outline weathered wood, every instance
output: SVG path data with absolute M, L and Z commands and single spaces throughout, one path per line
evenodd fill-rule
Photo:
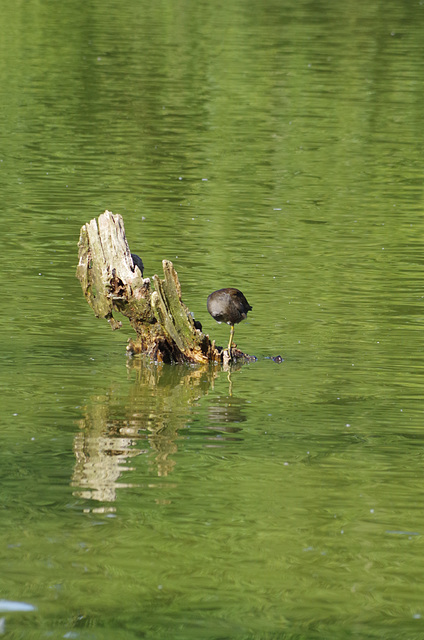
M 151 290 L 150 278 L 143 278 L 139 267 L 134 265 L 126 236 L 122 217 L 106 210 L 98 219 L 94 219 L 81 228 L 79 243 L 79 261 L 76 274 L 81 284 L 85 297 L 97 317 L 107 319 L 113 329 L 118 329 L 123 325 L 113 317 L 113 312 L 118 311 L 128 318 L 136 333 L 136 339 L 130 339 L 126 350 L 131 354 L 145 354 L 154 360 L 162 362 L 186 362 L 190 363 L 225 362 L 226 353 L 205 335 L 182 300 L 180 281 L 171 261 L 163 260 L 164 279 L 153 275 L 155 290 Z M 234 359 L 250 358 L 235 348 L 231 351 Z

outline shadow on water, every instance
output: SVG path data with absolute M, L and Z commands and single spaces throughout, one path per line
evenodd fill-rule
M 75 496 L 88 500 L 110 504 L 116 501 L 117 489 L 136 487 L 140 485 L 125 481 L 125 475 L 134 469 L 130 464 L 131 460 L 142 455 L 147 455 L 150 474 L 159 477 L 166 477 L 173 472 L 176 464 L 175 455 L 178 450 L 179 431 L 187 429 L 192 407 L 213 388 L 215 381 L 220 374 L 226 375 L 228 382 L 228 394 L 215 397 L 213 405 L 209 407 L 207 423 L 203 427 L 207 447 L 222 446 L 223 438 L 235 440 L 234 435 L 242 429 L 234 424 L 247 420 L 243 410 L 245 400 L 234 398 L 231 374 L 242 366 L 236 364 L 225 370 L 218 366 L 180 366 L 158 365 L 140 359 L 128 360 L 128 374 L 135 377 L 126 400 L 117 404 L 113 389 L 105 390 L 105 394 L 93 396 L 85 408 L 84 415 L 79 421 L 79 430 L 74 439 L 75 466 L 72 478 Z M 98 512 L 114 512 L 114 507 L 103 506 L 92 510 Z

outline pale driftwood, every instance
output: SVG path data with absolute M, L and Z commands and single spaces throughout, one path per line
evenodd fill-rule
M 128 318 L 136 333 L 136 338 L 129 340 L 127 351 L 131 354 L 144 354 L 157 361 L 164 362 L 186 362 L 190 363 L 225 362 L 227 354 L 203 333 L 182 300 L 180 281 L 171 261 L 163 260 L 164 279 L 153 276 L 155 290 L 151 290 L 150 278 L 143 278 L 139 268 L 134 266 L 126 237 L 122 216 L 106 211 L 97 219 L 93 219 L 81 228 L 79 243 L 79 263 L 76 271 L 85 296 L 97 317 L 107 319 L 114 330 L 123 325 L 113 317 L 113 312 L 118 311 Z M 235 348 L 231 351 L 234 359 L 250 358 Z

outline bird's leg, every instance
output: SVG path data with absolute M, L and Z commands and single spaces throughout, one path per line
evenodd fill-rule
M 229 342 L 228 347 L 229 357 L 230 361 L 232 359 L 231 352 L 231 347 L 233 339 L 234 333 L 234 325 L 231 325 L 231 328 Z

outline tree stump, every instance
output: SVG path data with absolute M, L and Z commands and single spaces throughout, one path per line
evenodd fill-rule
M 150 278 L 144 278 L 138 264 L 134 264 L 126 236 L 122 217 L 106 210 L 97 220 L 93 219 L 81 228 L 79 243 L 79 261 L 76 274 L 80 282 L 86 299 L 97 317 L 107 319 L 113 330 L 121 328 L 122 324 L 114 318 L 113 313 L 118 311 L 128 318 L 137 336 L 130 340 L 126 349 L 129 354 L 144 354 L 159 362 L 191 363 L 226 362 L 228 354 L 206 335 L 202 332 L 200 323 L 196 322 L 189 310 L 182 301 L 181 286 L 172 262 L 163 259 L 164 280 L 153 275 L 154 290 L 152 290 Z M 233 347 L 232 354 L 234 359 L 253 359 Z

